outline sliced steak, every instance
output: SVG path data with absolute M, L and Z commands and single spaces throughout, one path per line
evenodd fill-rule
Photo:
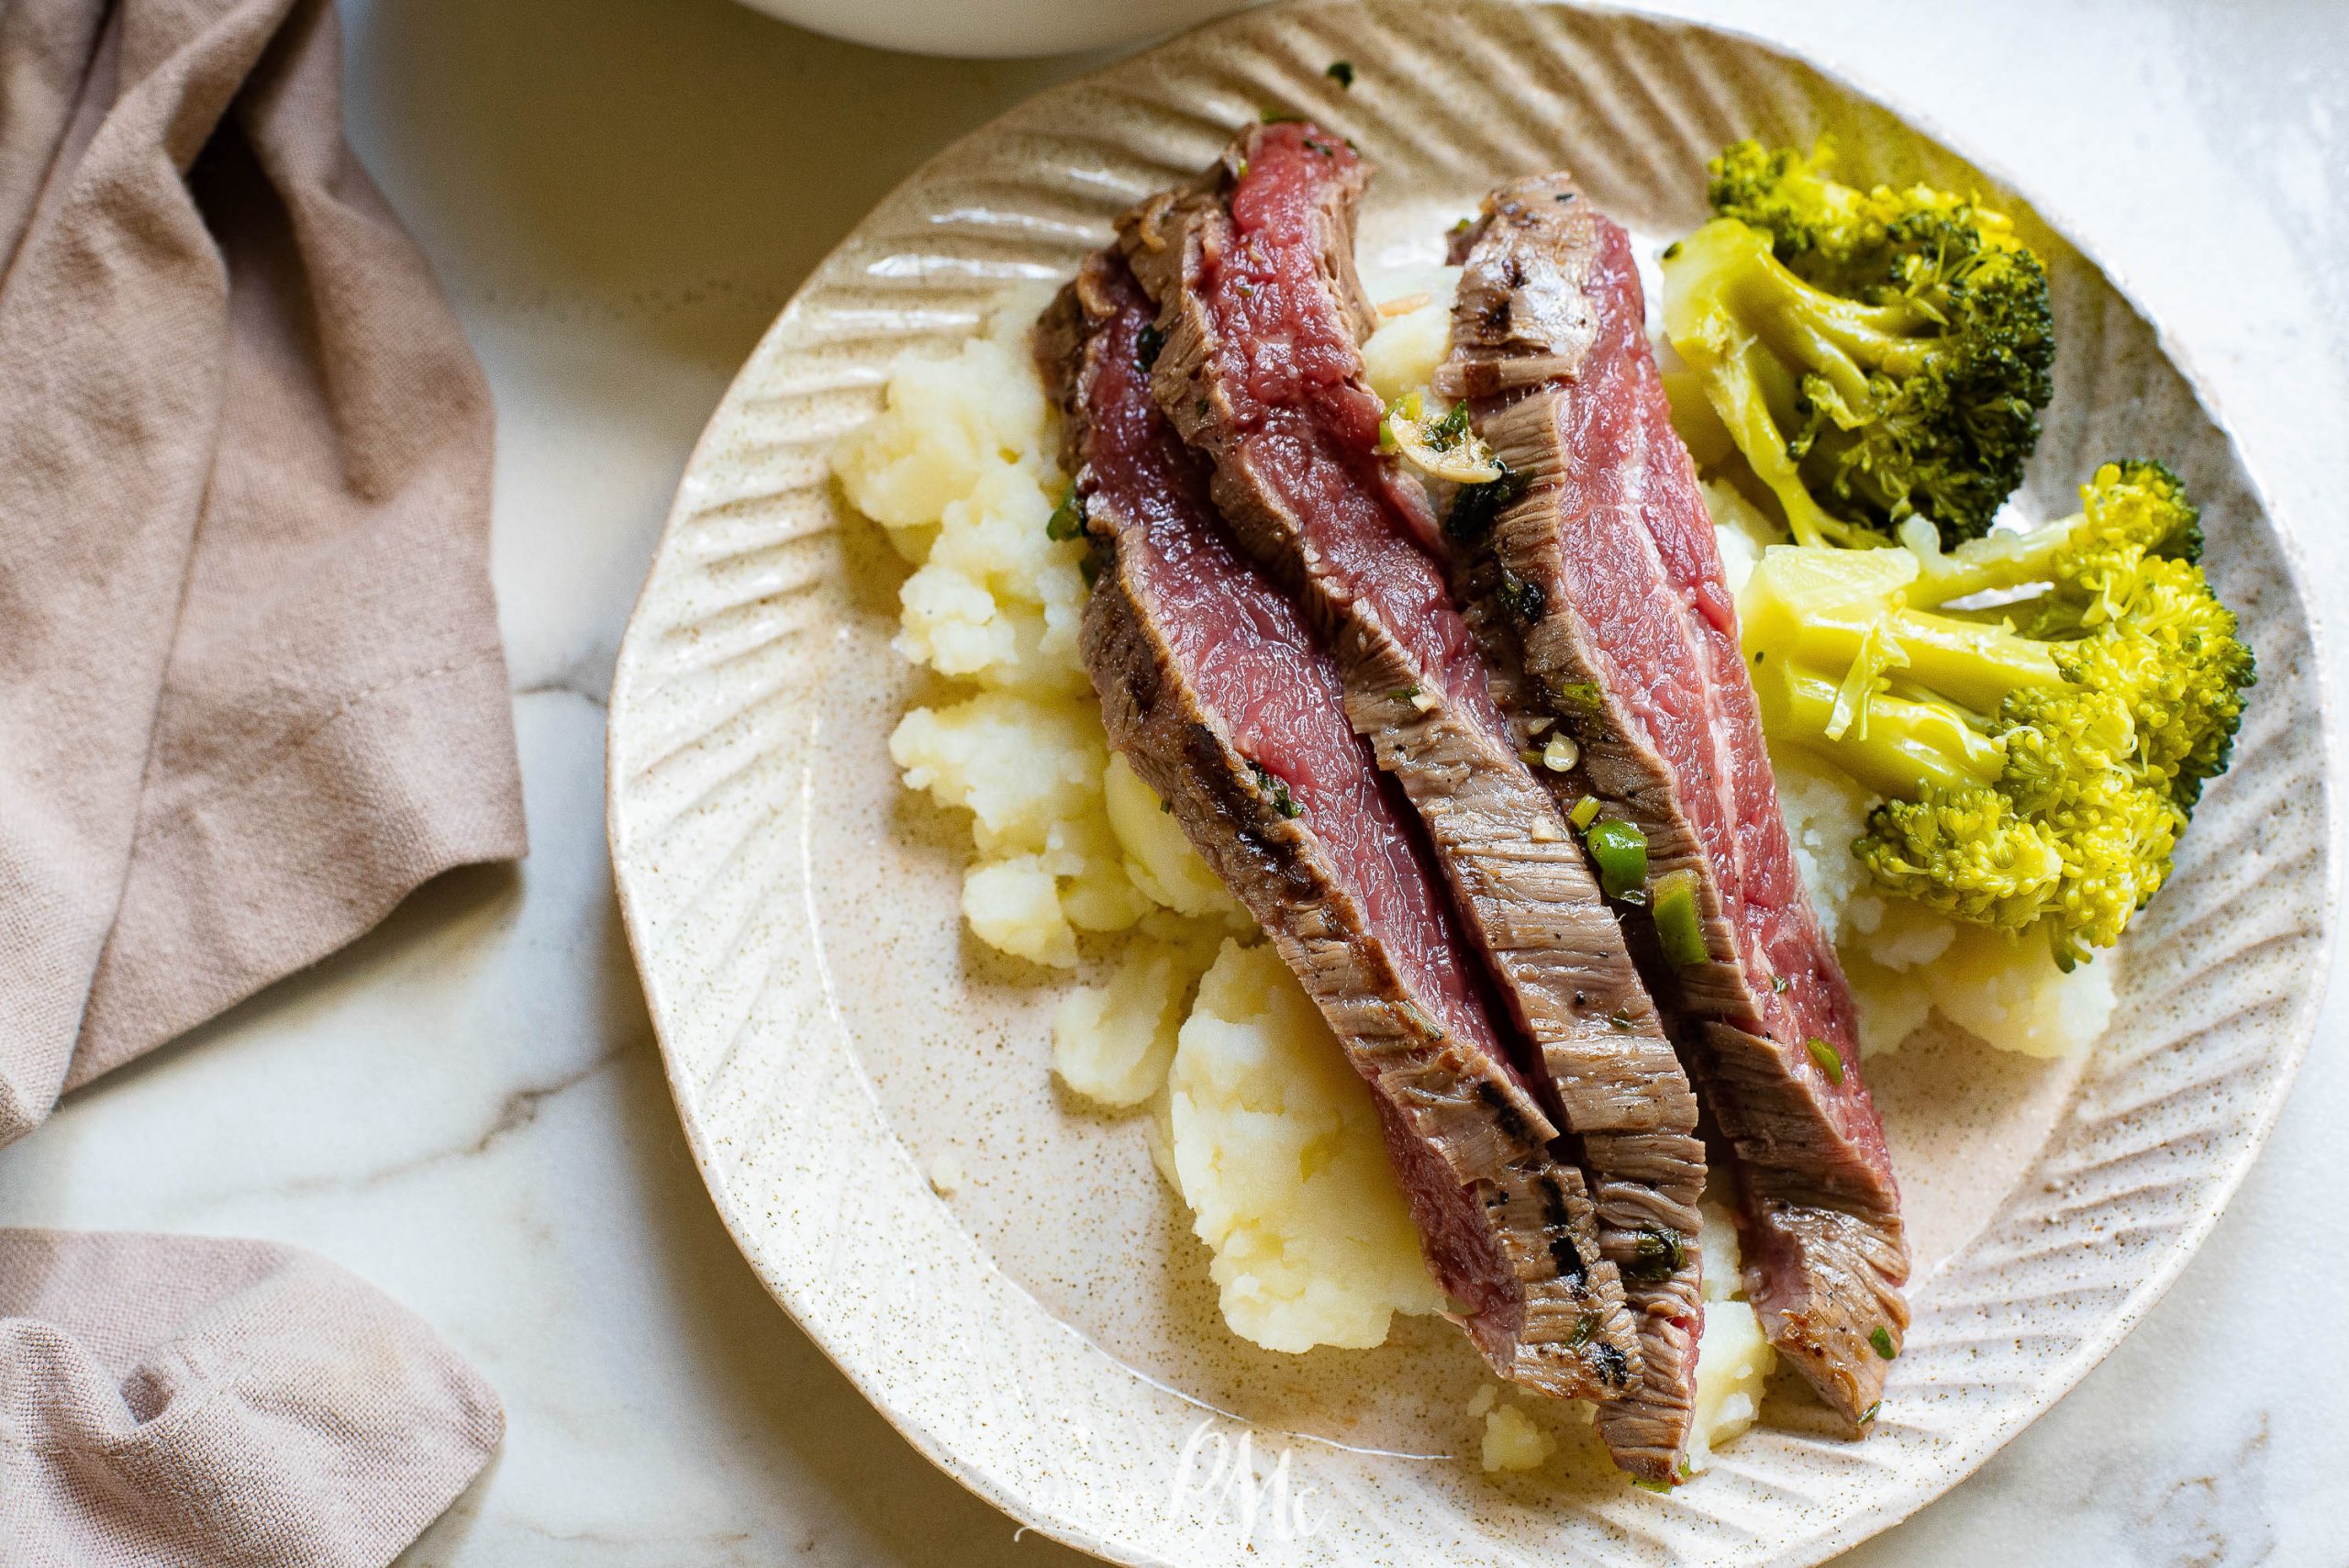
M 1234 552 L 1219 530 L 1202 467 L 1157 411 L 1143 364 L 1152 309 L 1121 261 L 1107 255 L 1091 260 L 1039 327 L 1038 358 L 1063 411 L 1063 440 L 1089 533 L 1108 560 L 1087 607 L 1081 645 L 1114 742 L 1176 816 L 1194 845 L 1274 940 L 1372 1089 L 1432 1269 L 1481 1352 L 1500 1375 L 1553 1396 L 1605 1397 L 1636 1369 L 1635 1338 L 1614 1268 L 1598 1251 L 1592 1206 L 1579 1173 L 1549 1153 L 1554 1129 L 1509 1061 L 1445 902 L 1401 811 L 1344 717 L 1342 685 L 1292 606 Z
M 1501 482 L 1454 502 L 1451 528 L 1464 551 L 1522 587 L 1507 597 L 1520 632 L 1525 694 L 1575 733 L 1593 793 L 1646 833 L 1651 877 L 1692 873 L 1705 957 L 1683 968 L 1666 961 L 1652 929 L 1635 929 L 1633 946 L 1683 1033 L 1711 1116 L 1733 1150 L 1748 1287 L 1768 1335 L 1834 1409 L 1857 1421 L 1870 1416 L 1909 1317 L 1900 1291 L 1909 1271 L 1898 1193 L 1876 1109 L 1861 1075 L 1851 993 L 1806 895 L 1783 819 L 1710 522 L 1687 452 L 1675 432 L 1647 338 L 1642 295 L 1628 236 L 1559 173 L 1503 185 L 1467 239 L 1451 353 L 1437 390 L 1470 400 L 1475 425 L 1508 472 Z
M 1350 147 L 1309 125 L 1292 122 L 1252 128 L 1197 183 L 1146 202 L 1119 222 L 1120 248 L 1158 308 L 1152 392 L 1186 440 L 1213 463 L 1212 496 L 1245 552 L 1296 599 L 1335 652 L 1348 717 L 1423 821 L 1470 934 L 1489 963 L 1509 1012 L 1540 1051 L 1535 1083 L 1597 1194 L 1606 1256 L 1631 1275 L 1663 1270 L 1662 1279 L 1626 1281 L 1643 1328 L 1641 1381 L 1620 1415 L 1640 1428 L 1617 1456 L 1643 1474 L 1668 1475 L 1676 1462 L 1693 1376 L 1698 1193 L 1704 1168 L 1693 1093 L 1555 801 L 1531 774 L 1488 688 L 1485 665 L 1444 582 L 1425 491 L 1378 450 L 1381 406 L 1364 381 L 1357 341 L 1374 319 L 1352 265 L 1353 221 L 1367 171 Z

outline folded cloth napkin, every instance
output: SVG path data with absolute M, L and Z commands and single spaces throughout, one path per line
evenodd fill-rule
M 328 0 L 0 0 L 0 1145 L 38 1125 L 60 1095 L 351 940 L 424 880 L 453 865 L 519 856 L 525 846 L 509 695 L 486 570 L 492 419 L 484 381 L 424 262 L 342 139 L 336 17 Z M 450 1502 L 497 1442 L 503 1420 L 490 1389 L 414 1318 L 321 1260 L 262 1242 L 0 1231 L 0 1565 L 248 1568 L 384 1563 Z
M 473 1372 L 414 1317 L 337 1267 L 298 1249 L 254 1241 L 0 1229 L 0 1563 L 22 1568 L 380 1568 L 448 1506 L 498 1442 L 504 1422 L 495 1396 Z
M 486 571 L 492 421 L 485 383 L 428 267 L 343 141 L 338 27 L 328 0 L 0 0 L 0 1145 L 42 1120 L 57 1095 L 172 1038 L 368 929 L 419 883 L 453 865 L 519 856 L 525 844 L 508 688 Z

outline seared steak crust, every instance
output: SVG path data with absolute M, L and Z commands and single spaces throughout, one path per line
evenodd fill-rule
M 1653 940 L 1634 940 L 1695 1060 L 1709 1109 L 1734 1151 L 1748 1286 L 1769 1336 L 1833 1408 L 1857 1421 L 1873 1413 L 1889 1359 L 1870 1340 L 1895 1351 L 1909 1318 L 1899 1288 L 1909 1273 L 1896 1182 L 1860 1067 L 1851 994 L 1802 887 L 1780 813 L 1734 617 L 1692 465 L 1674 430 L 1644 331 L 1643 303 L 1628 238 L 1560 173 L 1501 186 L 1468 239 L 1451 354 L 1438 390 L 1470 400 L 1476 428 L 1521 488 L 1473 552 L 1526 587 L 1513 595 L 1529 700 L 1574 730 L 1592 792 L 1646 832 L 1651 876 L 1692 872 L 1707 959 L 1684 969 L 1664 962 Z
M 1297 599 L 1330 645 L 1344 679 L 1346 714 L 1424 822 L 1470 931 L 1497 976 L 1505 1002 L 1540 1051 L 1537 1083 L 1598 1198 L 1603 1251 L 1620 1270 L 1653 1273 L 1658 1254 L 1678 1259 L 1662 1281 L 1626 1281 L 1627 1295 L 1664 1359 L 1652 1374 L 1642 1362 L 1629 1411 L 1676 1408 L 1617 1454 L 1636 1472 L 1662 1478 L 1675 1465 L 1691 1387 L 1696 1308 L 1695 1202 L 1704 1176 L 1693 1093 L 1557 805 L 1529 771 L 1490 692 L 1476 645 L 1445 586 L 1424 491 L 1377 451 L 1380 406 L 1364 380 L 1356 341 L 1374 318 L 1353 269 L 1353 218 L 1367 172 L 1351 149 L 1310 126 L 1290 123 L 1252 128 L 1197 183 L 1149 200 L 1119 222 L 1120 248 L 1158 307 L 1153 393 L 1186 440 L 1213 462 L 1212 496 L 1245 551 Z
M 1107 561 L 1086 610 L 1082 647 L 1114 742 L 1176 816 L 1193 843 L 1273 939 L 1372 1088 L 1431 1265 L 1478 1348 L 1499 1374 L 1555 1396 L 1601 1396 L 1630 1376 L 1632 1333 L 1614 1270 L 1598 1252 L 1592 1207 L 1579 1173 L 1548 1152 L 1556 1129 L 1513 1068 L 1483 1004 L 1451 916 L 1394 800 L 1343 717 L 1341 684 L 1293 608 L 1222 539 L 1208 499 L 1205 475 L 1152 403 L 1141 363 L 1152 310 L 1122 262 L 1095 257 L 1039 327 L 1038 357 L 1063 410 L 1063 437 L 1089 532 Z

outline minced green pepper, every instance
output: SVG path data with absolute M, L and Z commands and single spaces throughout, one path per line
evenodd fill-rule
M 1616 900 L 1643 891 L 1647 873 L 1647 847 L 1643 833 L 1633 824 L 1610 819 L 1591 824 L 1586 835 L 1586 845 L 1598 871 L 1602 892 L 1609 897 Z
M 1822 1039 L 1813 1038 L 1807 1041 L 1807 1050 L 1813 1060 L 1828 1078 L 1831 1084 L 1839 1086 L 1844 1082 L 1845 1069 L 1842 1060 L 1835 1049 Z
M 1697 873 L 1684 867 L 1658 879 L 1653 891 L 1653 917 L 1665 959 L 1682 969 L 1705 962 L 1709 957 L 1699 921 L 1697 899 Z

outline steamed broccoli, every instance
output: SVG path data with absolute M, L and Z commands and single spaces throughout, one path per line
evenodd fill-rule
M 1981 535 L 2018 482 L 2039 434 L 2038 417 L 2052 395 L 2053 329 L 2045 270 L 2000 214 L 1926 186 L 1861 190 L 1827 178 L 1825 143 L 1810 157 L 1740 141 L 1709 164 L 1714 219 L 1664 252 L 1666 331 L 1753 468 L 1778 498 L 1798 543 L 1876 543 L 1910 515 L 1930 517 L 1950 544 Z
M 1902 525 L 1903 550 L 1774 547 L 1765 552 L 1740 602 L 1766 732 L 1813 749 L 1886 799 L 1853 849 L 1880 884 L 1954 917 L 2019 932 L 2045 921 L 2055 959 L 2067 969 L 2090 947 L 2109 946 L 2160 886 L 2204 782 L 2225 769 L 2254 662 L 2199 566 L 2199 520 L 2175 475 L 2157 462 L 2107 463 L 2082 490 L 2080 514 L 2022 534 L 1995 534 L 1945 553 L 1921 517 Z M 2004 601 L 1984 608 L 1957 604 L 1980 595 Z

